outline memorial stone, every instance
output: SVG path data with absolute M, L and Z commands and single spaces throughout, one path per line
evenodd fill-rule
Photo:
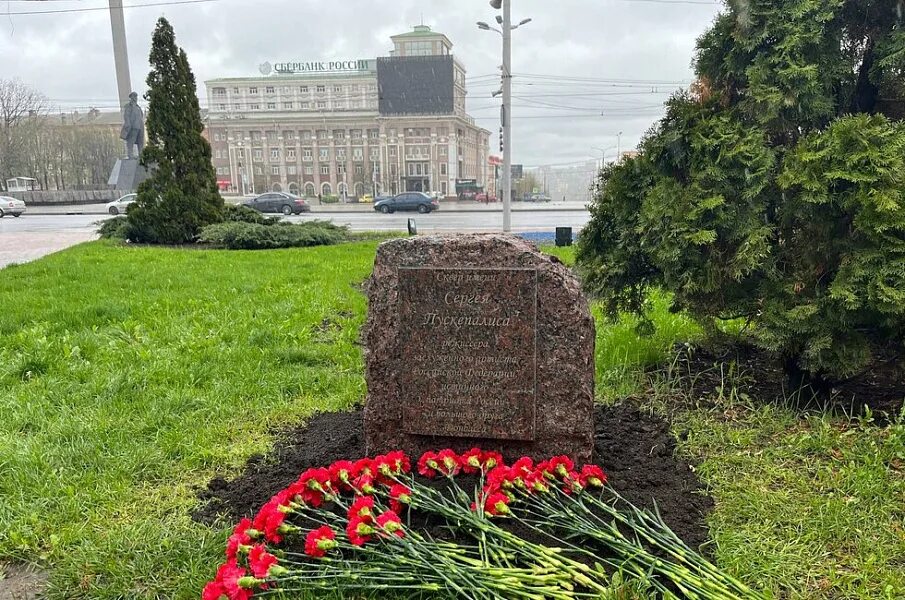
M 593 444 L 594 328 L 587 302 L 573 273 L 555 258 L 543 254 L 527 241 L 508 235 L 486 234 L 482 235 L 428 236 L 388 241 L 379 247 L 372 276 L 367 283 L 368 316 L 364 331 L 368 394 L 365 410 L 366 442 L 370 455 L 400 448 L 416 456 L 425 450 L 449 447 L 461 452 L 474 446 L 498 450 L 510 459 L 523 454 L 538 457 L 567 453 L 576 461 L 590 460 Z

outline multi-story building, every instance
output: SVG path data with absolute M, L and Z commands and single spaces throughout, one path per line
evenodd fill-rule
M 214 79 L 206 82 L 208 99 L 207 134 L 212 146 L 213 160 L 221 189 L 244 194 L 285 190 L 305 196 L 391 194 L 407 191 L 422 191 L 444 196 L 454 196 L 457 180 L 476 180 L 483 186 L 489 179 L 489 132 L 479 127 L 465 111 L 465 68 L 452 54 L 451 40 L 423 25 L 410 32 L 392 37 L 394 48 L 390 56 L 367 60 L 264 63 L 259 77 Z

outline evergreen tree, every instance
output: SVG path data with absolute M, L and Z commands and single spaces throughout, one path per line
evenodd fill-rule
M 196 90 L 196 82 L 184 51 L 176 45 L 174 31 L 166 19 L 160 17 L 153 35 L 150 57 L 151 70 L 147 78 L 148 90 L 145 97 L 149 102 L 146 128 L 148 140 L 141 157 L 141 163 L 151 169 L 151 176 L 139 186 L 137 202 L 128 210 L 129 228 L 128 237 L 134 242 L 176 244 L 192 242 L 204 226 L 222 220 L 224 203 L 219 194 L 208 141 L 202 135 L 203 127 Z
M 627 310 L 643 313 L 648 289 L 661 286 L 674 293 L 674 309 L 686 309 L 711 327 L 719 319 L 747 319 L 754 341 L 783 357 L 790 372 L 809 373 L 823 380 L 854 375 L 880 356 L 901 355 L 905 330 L 905 127 L 899 120 L 905 113 L 905 36 L 899 0 L 733 0 L 698 41 L 695 62 L 697 84 L 668 101 L 666 115 L 642 140 L 639 156 L 602 171 L 590 223 L 580 238 L 578 255 L 588 288 L 604 300 L 611 315 Z

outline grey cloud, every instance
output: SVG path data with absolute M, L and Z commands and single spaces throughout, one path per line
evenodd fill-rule
M 613 0 L 515 0 L 513 18 L 531 17 L 534 21 L 514 33 L 514 93 L 534 101 L 516 101 L 513 140 L 514 162 L 533 164 L 580 162 L 600 154 L 591 148 L 616 145 L 616 132 L 623 131 L 622 148 L 630 149 L 657 118 L 657 111 L 638 107 L 661 104 L 666 94 L 591 96 L 576 95 L 609 90 L 599 85 L 555 84 L 517 77 L 521 74 L 555 75 L 562 77 L 689 81 L 695 39 L 707 28 L 721 5 L 668 4 Z M 157 18 L 163 14 L 173 23 L 179 44 L 186 49 L 203 95 L 203 80 L 214 77 L 256 75 L 260 62 L 295 59 L 368 58 L 384 54 L 392 47 L 388 36 L 407 31 L 422 20 L 454 41 L 454 53 L 466 65 L 470 82 L 469 106 L 479 124 L 491 131 L 491 150 L 496 152 L 499 121 L 498 102 L 490 97 L 495 81 L 472 78 L 499 73 L 501 43 L 498 35 L 476 29 L 475 21 L 492 21 L 495 13 L 485 0 L 295 0 L 221 0 L 204 4 L 128 9 L 126 18 L 133 89 L 143 93 L 151 34 Z M 0 11 L 0 74 L 21 78 L 60 105 L 116 107 L 117 101 L 111 49 L 109 18 L 105 11 L 36 16 L 2 16 L 8 5 L 4 2 Z M 9 11 L 84 8 L 88 2 L 11 2 Z M 579 107 L 579 112 L 538 104 Z M 584 109 L 591 113 L 599 109 L 603 117 L 585 116 Z M 675 86 L 657 86 L 658 93 Z

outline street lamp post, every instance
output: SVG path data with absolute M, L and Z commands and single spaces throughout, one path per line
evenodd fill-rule
M 531 19 L 524 19 L 517 25 L 513 26 L 511 20 L 511 0 L 490 0 L 490 5 L 496 9 L 502 8 L 502 18 L 497 16 L 497 21 L 502 27 L 502 31 L 482 22 L 477 23 L 479 29 L 496 31 L 501 34 L 503 41 L 502 92 L 501 124 L 503 129 L 503 171 L 502 175 L 503 197 L 503 232 L 511 232 L 512 179 L 511 175 L 512 163 L 511 140 L 511 83 L 512 79 L 511 62 L 511 41 L 512 31 L 523 25 L 527 24 Z

